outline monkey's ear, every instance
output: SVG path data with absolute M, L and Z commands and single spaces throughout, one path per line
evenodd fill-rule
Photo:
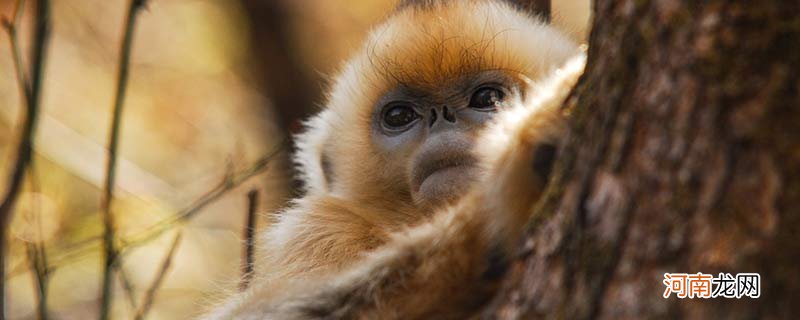
M 333 175 L 332 170 L 333 166 L 330 160 L 330 151 L 329 143 L 333 130 L 330 123 L 330 119 L 335 115 L 330 111 L 326 110 L 321 112 L 304 123 L 305 129 L 302 133 L 298 134 L 295 139 L 296 149 L 293 160 L 298 169 L 299 177 L 304 186 L 304 191 L 310 195 L 328 192 Z
M 544 21 L 549 23 L 551 19 L 551 0 L 505 0 L 527 12 L 540 17 Z
M 322 170 L 323 175 L 325 184 L 328 188 L 332 185 L 333 179 L 333 170 L 331 161 L 327 151 L 323 150 L 320 159 L 320 166 Z

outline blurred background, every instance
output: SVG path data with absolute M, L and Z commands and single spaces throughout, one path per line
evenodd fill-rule
M 290 173 L 285 151 L 251 177 L 243 175 L 284 141 L 288 133 L 299 130 L 298 120 L 317 110 L 326 81 L 357 46 L 373 24 L 380 21 L 393 7 L 396 0 L 150 0 L 137 21 L 120 141 L 118 173 L 113 208 L 121 247 L 132 245 L 121 261 L 125 277 L 115 277 L 112 319 L 131 319 L 135 313 L 134 306 L 151 284 L 178 231 L 183 235 L 147 319 L 186 319 L 199 314 L 223 292 L 235 291 L 239 281 L 248 192 L 258 190 L 258 228 L 268 225 L 269 213 L 281 207 L 291 192 Z M 52 319 L 89 319 L 97 316 L 102 265 L 100 205 L 120 47 L 128 0 L 52 0 L 52 38 L 46 60 L 42 106 L 35 142 L 33 165 L 17 204 L 10 230 L 6 271 L 7 313 L 10 319 L 37 319 L 36 284 L 29 253 L 32 247 L 43 248 L 47 256 L 49 290 L 47 308 Z M 6 181 L 18 135 L 19 113 L 23 107 L 6 32 L 0 35 L 0 171 Z M 554 1 L 554 12 L 573 25 L 587 19 L 586 0 Z M 172 218 L 221 185 L 223 192 L 189 219 L 176 223 Z M 34 1 L 29 1 L 21 20 L 20 40 L 24 52 L 28 52 Z M 0 16 L 13 17 L 16 0 L 0 0 Z M 248 177 L 239 185 L 228 188 L 224 183 L 226 177 Z

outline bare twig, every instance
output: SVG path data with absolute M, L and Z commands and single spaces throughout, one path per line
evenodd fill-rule
M 176 224 L 188 220 L 194 216 L 207 206 L 220 198 L 252 177 L 264 171 L 269 163 L 288 145 L 288 138 L 274 148 L 271 152 L 260 159 L 247 168 L 234 174 L 227 175 L 218 185 L 196 200 L 194 202 L 171 217 L 157 223 L 146 231 L 138 235 L 133 236 L 121 245 L 126 249 L 138 246 L 155 238 L 171 228 Z
M 3 19 L 4 27 L 8 33 L 17 80 L 19 88 L 22 94 L 23 99 L 26 106 L 30 105 L 31 101 L 31 94 L 29 85 L 25 75 L 24 64 L 21 51 L 21 47 L 18 40 L 17 30 L 24 11 L 25 4 L 25 0 L 18 0 L 15 5 L 13 20 L 9 21 Z
M 38 320 L 44 320 L 48 319 L 47 302 L 48 294 L 49 276 L 51 271 L 48 265 L 46 247 L 44 243 L 43 237 L 42 218 L 38 198 L 33 198 L 31 205 L 31 219 L 33 219 L 37 229 L 37 234 L 33 236 L 31 242 L 26 243 L 27 253 L 27 259 L 30 265 L 36 286 L 37 306 Z M 28 171 L 28 178 L 30 186 L 33 192 L 40 193 L 40 188 L 33 159 L 30 160 Z
M 112 282 L 113 267 L 116 258 L 114 218 L 111 209 L 113 199 L 117 153 L 124 100 L 128 80 L 129 66 L 133 35 L 137 14 L 144 5 L 145 0 L 131 0 L 126 22 L 123 40 L 121 45 L 117 84 L 113 109 L 112 122 L 109 135 L 108 158 L 103 196 L 101 205 L 103 218 L 104 232 L 103 240 L 104 256 L 104 263 L 103 278 L 101 288 L 99 319 L 104 320 L 108 318 L 113 297 Z
M 5 249 L 8 225 L 11 218 L 12 209 L 19 193 L 25 173 L 32 156 L 35 129 L 38 117 L 42 80 L 44 73 L 44 59 L 47 46 L 50 25 L 49 20 L 49 11 L 50 5 L 49 0 L 40 0 L 36 7 L 35 18 L 35 31 L 33 35 L 33 55 L 30 69 L 32 74 L 31 83 L 22 82 L 20 83 L 26 104 L 26 110 L 20 113 L 22 118 L 22 123 L 17 152 L 7 190 L 0 206 L 0 275 L 5 275 Z M 15 62 L 17 70 L 18 80 L 25 80 L 21 56 L 18 55 L 20 49 L 15 36 L 22 8 L 22 2 L 18 2 L 14 22 L 4 21 L 7 30 L 12 37 L 12 51 L 15 56 Z M 0 316 L 4 316 L 5 306 L 5 282 L 4 277 L 0 281 Z
M 162 284 L 167 272 L 169 269 L 177 247 L 181 239 L 181 233 L 178 233 L 175 237 L 170 248 L 163 261 L 158 272 L 150 286 L 146 292 L 142 302 L 138 311 L 136 312 L 135 319 L 139 320 L 143 319 L 152 306 L 156 293 Z
M 226 176 L 219 184 L 170 217 L 156 223 L 140 233 L 132 236 L 127 239 L 119 239 L 118 251 L 122 254 L 131 249 L 151 241 L 176 225 L 192 218 L 206 207 L 218 200 L 249 179 L 265 171 L 272 160 L 289 146 L 288 139 L 278 144 L 274 149 L 242 170 Z M 51 269 L 89 256 L 97 251 L 100 237 L 93 237 L 71 245 L 71 249 L 51 258 Z M 25 273 L 27 269 L 24 263 L 15 267 L 7 274 L 8 278 Z
M 248 207 L 246 221 L 243 232 L 244 234 L 245 244 L 242 265 L 242 277 L 240 285 L 240 290 L 243 290 L 247 288 L 253 275 L 255 239 L 256 219 L 256 212 L 258 204 L 258 190 L 252 190 L 247 194 L 248 202 Z
M 118 264 L 115 264 L 116 268 L 115 269 L 118 277 L 121 283 L 123 290 L 126 294 L 126 298 L 129 304 L 130 308 L 134 311 L 138 309 L 136 305 L 135 296 L 135 290 L 122 264 L 118 259 Z
M 31 267 L 36 285 L 37 293 L 37 304 L 38 320 L 44 320 L 48 319 L 47 306 L 47 296 L 50 271 L 47 266 L 46 255 L 42 244 L 38 242 L 32 242 L 30 243 L 26 243 L 27 249 L 27 259 Z
M 37 292 L 38 320 L 44 320 L 48 319 L 47 301 L 48 297 L 49 277 L 52 270 L 48 266 L 47 252 L 43 237 L 42 218 L 40 207 L 39 198 L 32 199 L 32 208 L 31 213 L 37 228 L 37 235 L 34 237 L 33 242 L 28 244 L 28 259 L 31 264 L 31 266 L 36 284 Z M 36 193 L 41 193 L 36 167 L 32 158 L 29 164 L 28 178 L 32 191 Z

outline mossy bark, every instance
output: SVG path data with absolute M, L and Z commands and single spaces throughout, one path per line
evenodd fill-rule
M 800 145 L 800 1 L 709 1 L 599 0 L 594 5 L 595 12 L 586 72 L 565 104 L 572 116 L 572 131 L 565 146 L 550 189 L 536 211 L 525 239 L 525 254 L 517 261 L 506 285 L 483 315 L 488 318 L 654 318 L 671 317 L 708 318 L 789 318 L 800 314 Z M 663 299 L 665 272 L 680 273 L 758 272 L 761 276 L 761 298 Z

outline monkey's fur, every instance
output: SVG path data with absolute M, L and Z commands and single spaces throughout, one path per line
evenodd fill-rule
M 365 45 L 346 65 L 332 85 L 325 110 L 307 122 L 307 131 L 299 137 L 296 159 L 306 185 L 306 194 L 281 213 L 264 238 L 265 258 L 255 266 L 262 270 L 247 291 L 231 298 L 206 318 L 211 319 L 317 319 L 362 318 L 366 319 L 461 318 L 472 316 L 490 299 L 518 248 L 520 235 L 534 205 L 545 186 L 554 148 L 566 131 L 561 105 L 583 69 L 583 57 L 577 45 L 553 28 L 499 0 L 409 1 L 369 35 Z M 458 79 L 470 79 L 488 71 L 510 83 L 507 95 L 487 126 L 480 122 L 459 128 L 451 140 L 428 147 L 440 134 L 432 134 L 440 123 L 453 126 L 468 120 L 456 118 L 459 108 L 433 103 L 420 114 L 419 134 L 409 138 L 398 138 L 375 126 L 385 96 L 397 88 L 415 88 L 423 92 L 439 92 Z M 418 155 L 441 146 L 445 158 L 462 150 L 476 161 L 452 166 L 453 172 L 418 174 Z

